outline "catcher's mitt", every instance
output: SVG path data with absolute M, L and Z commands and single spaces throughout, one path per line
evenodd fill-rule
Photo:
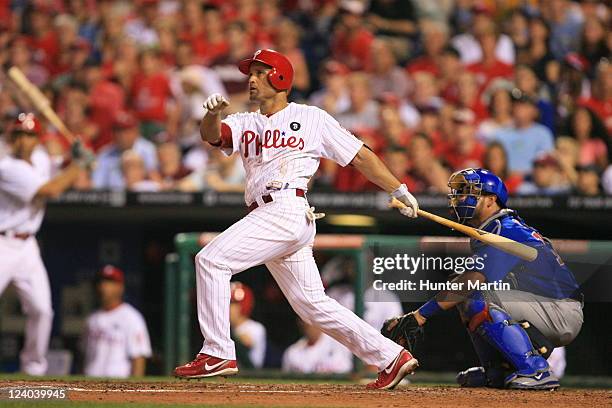
M 412 312 L 407 314 L 389 319 L 384 322 L 381 332 L 384 336 L 399 344 L 411 353 L 413 353 L 418 342 L 423 340 L 424 330 L 418 323 Z

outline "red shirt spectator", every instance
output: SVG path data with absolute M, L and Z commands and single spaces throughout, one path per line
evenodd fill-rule
M 98 126 L 99 130 L 98 136 L 92 143 L 93 150 L 98 151 L 112 141 L 112 124 L 118 112 L 124 110 L 125 106 L 125 95 L 123 89 L 115 83 L 105 80 L 101 80 L 94 85 L 90 90 L 89 102 L 91 110 L 90 119 Z
M 369 69 L 371 56 L 370 51 L 374 36 L 371 32 L 364 28 L 364 20 L 362 15 L 365 10 L 365 6 L 359 6 L 357 2 L 352 5 L 360 9 L 345 9 L 341 18 L 341 22 L 336 29 L 333 37 L 331 46 L 334 59 L 341 61 L 354 70 L 365 70 Z
M 471 72 L 476 76 L 476 80 L 480 88 L 481 92 L 487 88 L 487 87 L 493 79 L 501 77 L 503 78 L 512 79 L 514 72 L 514 67 L 499 60 L 495 60 L 490 63 L 480 62 L 472 64 L 467 67 L 467 70 Z
M 133 105 L 137 115 L 141 121 L 149 121 L 161 123 L 165 122 L 167 117 L 166 112 L 166 101 L 171 97 L 172 93 L 169 79 L 165 73 L 159 71 L 160 61 L 157 55 L 153 51 L 142 53 L 141 60 L 141 65 L 142 71 L 135 77 L 132 90 Z

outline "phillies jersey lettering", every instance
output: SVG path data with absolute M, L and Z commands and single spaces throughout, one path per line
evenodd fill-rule
M 364 144 L 340 125 L 337 121 L 326 112 L 316 107 L 293 103 L 289 103 L 285 108 L 268 117 L 258 112 L 240 113 L 229 115 L 223 122 L 231 132 L 231 138 L 222 141 L 222 149 L 227 156 L 238 151 L 242 158 L 246 173 L 245 200 L 247 205 L 255 201 L 256 197 L 268 194 L 270 184 L 306 190 L 310 178 L 315 174 L 321 158 L 331 159 L 342 166 L 349 164 Z
M 286 137 L 286 132 L 276 129 L 272 130 L 266 130 L 263 142 L 261 136 L 250 130 L 244 131 L 241 141 L 243 145 L 243 157 L 248 158 L 250 148 L 253 143 L 255 146 L 255 155 L 259 155 L 263 149 L 280 148 L 288 147 L 303 150 L 305 143 L 303 138 L 298 138 L 294 136 L 290 136 Z

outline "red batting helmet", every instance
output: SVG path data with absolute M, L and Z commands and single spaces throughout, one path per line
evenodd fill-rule
M 269 49 L 257 50 L 252 57 L 243 60 L 239 62 L 238 67 L 241 72 L 246 75 L 249 75 L 250 64 L 255 61 L 260 62 L 273 68 L 268 72 L 268 79 L 270 83 L 275 89 L 280 91 L 289 90 L 292 85 L 294 74 L 294 70 L 292 65 L 288 58 L 282 54 L 274 50 Z
M 240 282 L 231 282 L 231 303 L 240 303 L 241 314 L 248 317 L 251 313 L 253 309 L 254 305 L 254 296 L 252 290 L 247 286 Z
M 35 135 L 39 135 L 41 132 L 41 126 L 39 121 L 38 121 L 33 113 L 20 113 L 15 120 L 12 125 L 10 129 L 12 133 L 23 133 Z

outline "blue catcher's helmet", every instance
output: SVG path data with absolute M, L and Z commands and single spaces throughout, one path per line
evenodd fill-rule
M 481 195 L 486 194 L 495 195 L 499 204 L 503 209 L 506 205 L 508 195 L 506 187 L 500 178 L 488 170 L 484 169 L 479 169 L 468 168 L 463 170 L 453 173 L 449 179 L 448 185 L 451 191 L 449 195 L 449 206 L 453 209 L 458 220 L 461 223 L 473 218 L 478 199 Z

